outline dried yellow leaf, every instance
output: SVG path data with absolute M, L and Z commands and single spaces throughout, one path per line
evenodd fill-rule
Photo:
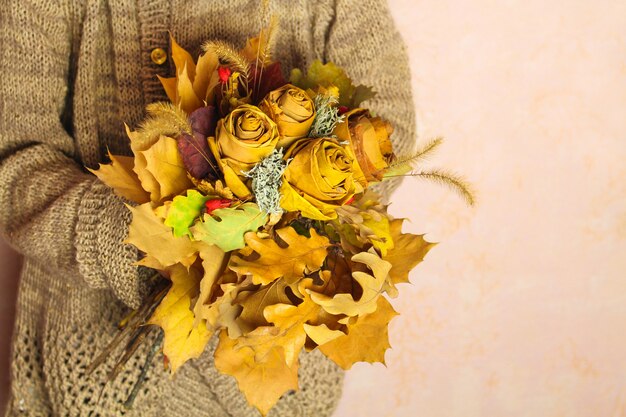
M 381 296 L 377 301 L 377 307 L 375 311 L 358 317 L 354 323 L 348 325 L 347 334 L 339 336 L 324 344 L 320 345 L 319 349 L 328 357 L 344 369 L 350 369 L 353 364 L 360 361 L 373 363 L 378 362 L 384 363 L 385 352 L 390 347 L 388 339 L 388 324 L 397 314 L 387 299 Z
M 100 180 L 113 189 L 116 194 L 131 201 L 141 204 L 150 201 L 150 195 L 141 187 L 141 183 L 137 175 L 133 170 L 134 166 L 133 157 L 119 156 L 113 155 L 109 152 L 108 154 L 112 164 L 100 164 L 100 168 L 96 170 L 89 169 L 89 171 L 96 175 Z
M 146 203 L 136 207 L 127 206 L 132 213 L 133 217 L 132 221 L 129 227 L 129 233 L 125 242 L 135 246 L 165 267 L 180 263 L 187 267 L 191 266 L 195 259 L 196 254 L 203 244 L 202 242 L 193 242 L 186 236 L 178 237 L 174 237 L 173 233 L 171 228 L 165 225 L 163 219 L 157 216 L 152 208 L 150 203 Z
M 229 338 L 223 330 L 220 334 L 220 341 L 215 353 L 215 366 L 222 373 L 233 376 L 237 380 L 239 388 L 250 404 L 258 409 L 263 416 L 267 415 L 271 409 L 285 392 L 298 389 L 298 362 L 289 367 L 286 363 L 284 350 L 282 346 L 276 345 L 269 348 L 262 357 L 257 357 L 254 350 L 248 346 L 238 347 L 237 341 Z
M 371 271 L 367 272 L 357 270 L 352 272 L 353 278 L 358 282 L 362 289 L 362 294 L 357 301 L 352 294 L 343 293 L 337 294 L 332 297 L 309 290 L 307 290 L 314 302 L 322 306 L 328 313 L 336 315 L 340 314 L 344 314 L 348 316 L 354 316 L 371 313 L 376 310 L 377 300 L 381 294 L 385 285 L 391 265 L 390 263 L 381 259 L 373 249 L 368 252 L 363 252 L 353 256 L 351 259 L 356 264 L 361 264 Z
M 261 256 L 255 260 L 247 260 L 237 254 L 232 257 L 228 267 L 239 274 L 251 274 L 253 283 L 266 285 L 279 278 L 283 278 L 289 286 L 293 286 L 307 274 L 314 272 L 320 269 L 327 255 L 327 249 L 330 245 L 329 239 L 310 229 L 310 238 L 299 235 L 292 227 L 287 227 L 276 230 L 276 234 L 286 243 L 287 247 L 281 247 L 271 238 L 260 238 L 256 233 L 246 233 L 245 238 L 247 246 Z
M 172 286 L 150 319 L 148 323 L 160 326 L 164 332 L 164 340 L 163 351 L 169 360 L 172 373 L 188 360 L 199 357 L 203 352 L 212 334 L 207 328 L 205 322 L 195 323 L 194 315 L 190 308 L 191 300 L 198 294 L 201 272 L 197 269 L 192 267 L 189 271 L 181 265 L 175 265 L 169 269 Z

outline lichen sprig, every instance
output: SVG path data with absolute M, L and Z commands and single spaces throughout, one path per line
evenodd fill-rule
M 339 111 L 337 106 L 338 100 L 336 96 L 329 94 L 318 94 L 314 99 L 314 103 L 316 111 L 316 116 L 313 122 L 309 136 L 312 137 L 334 137 L 333 132 L 337 124 L 342 122 L 344 117 L 339 115 Z
M 280 194 L 279 190 L 282 183 L 282 176 L 288 162 L 283 160 L 283 150 L 282 149 L 275 149 L 269 156 L 265 158 L 248 171 L 243 173 L 245 176 L 252 179 L 252 190 L 256 198 L 257 204 L 261 210 L 271 214 L 278 214 L 283 211 L 280 206 Z

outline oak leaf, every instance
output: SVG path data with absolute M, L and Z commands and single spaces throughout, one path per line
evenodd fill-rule
M 390 224 L 390 233 L 395 244 L 394 248 L 388 251 L 387 255 L 382 258 L 392 264 L 389 274 L 389 278 L 388 282 L 390 287 L 388 291 L 392 297 L 396 295 L 395 284 L 409 282 L 408 277 L 409 272 L 418 264 L 423 261 L 425 256 L 436 243 L 427 242 L 422 235 L 407 234 L 402 233 L 402 224 L 405 219 L 393 219 Z
M 359 316 L 354 323 L 348 325 L 347 334 L 339 335 L 335 332 L 336 337 L 325 343 L 319 345 L 319 349 L 328 357 L 344 369 L 350 369 L 353 364 L 360 361 L 373 363 L 378 362 L 384 363 L 385 352 L 390 346 L 388 338 L 388 324 L 397 314 L 387 299 L 382 296 L 378 298 L 376 310 L 372 313 Z
M 258 354 L 263 355 L 267 348 L 265 344 L 269 346 L 274 345 L 279 345 L 283 347 L 285 353 L 285 357 L 288 367 L 297 361 L 300 352 L 304 346 L 306 339 L 305 324 L 316 319 L 320 310 L 320 306 L 312 302 L 310 298 L 306 294 L 304 300 L 297 306 L 289 304 L 278 304 L 267 306 L 264 310 L 264 315 L 268 322 L 273 323 L 275 327 L 260 327 L 247 335 L 249 336 L 243 339 L 242 345 L 247 345 L 253 347 Z M 264 341 L 262 335 L 266 328 L 271 336 L 269 340 Z M 256 339 L 258 329 L 261 337 Z M 302 292 L 306 290 L 301 289 Z
M 239 286 L 235 285 L 236 277 L 234 273 L 226 270 L 228 255 L 218 247 L 213 245 L 207 245 L 199 254 L 202 260 L 204 274 L 200 282 L 200 292 L 193 309 L 197 321 L 204 320 L 210 332 L 223 328 L 228 329 L 229 335 L 234 338 L 242 334 L 237 318 L 241 312 L 241 307 L 233 302 L 239 291 Z M 233 277 L 232 281 L 228 276 L 229 272 Z
M 164 223 L 167 226 L 172 227 L 174 236 L 179 237 L 186 235 L 191 236 L 189 228 L 201 214 L 203 206 L 209 198 L 200 194 L 197 190 L 189 189 L 186 196 L 181 195 L 174 198 L 167 212 L 167 216 Z
M 365 267 L 370 271 L 353 270 L 352 274 L 353 278 L 357 281 L 362 289 L 362 295 L 356 300 L 352 294 L 342 293 L 337 294 L 332 297 L 324 294 L 317 293 L 310 289 L 307 290 L 314 302 L 322 306 L 328 313 L 337 315 L 342 314 L 349 316 L 354 316 L 371 313 L 375 311 L 377 306 L 377 300 L 383 291 L 391 265 L 390 263 L 384 260 L 372 249 L 368 252 L 363 252 L 353 256 L 351 259 L 356 268 Z
M 383 257 L 387 254 L 387 251 L 393 248 L 395 244 L 390 233 L 390 219 L 386 212 L 386 207 L 381 205 L 374 205 L 369 201 L 364 202 L 359 202 L 353 205 L 346 205 L 337 209 L 338 220 L 334 222 L 337 231 L 340 235 L 342 246 L 346 251 L 353 253 L 361 252 L 367 245 L 371 244 L 381 253 Z
M 264 225 L 267 219 L 267 215 L 260 210 L 256 204 L 252 203 L 245 203 L 238 207 L 214 210 L 211 214 L 205 214 L 202 221 L 197 222 L 191 229 L 194 239 L 203 241 L 209 244 L 216 245 L 225 252 L 228 252 L 245 247 L 244 235 L 247 232 L 255 231 L 260 227 Z
M 282 248 L 272 238 L 262 238 L 253 233 L 246 234 L 245 239 L 248 247 L 255 251 L 260 257 L 254 260 L 248 260 L 238 255 L 232 257 L 228 267 L 239 274 L 250 274 L 254 283 L 266 285 L 279 278 L 283 278 L 292 287 L 304 276 L 320 269 L 327 255 L 327 249 L 330 245 L 329 239 L 318 234 L 314 229 L 310 229 L 310 238 L 299 235 L 292 227 L 286 227 L 275 231 L 278 236 L 287 246 Z
M 202 260 L 202 265 L 204 273 L 199 285 L 199 296 L 194 307 L 194 312 L 198 318 L 202 306 L 212 302 L 214 293 L 218 284 L 219 278 L 223 275 L 228 258 L 225 252 L 217 246 L 213 245 L 207 245 L 200 251 L 199 255 Z
M 243 308 L 240 317 L 250 331 L 260 326 L 265 326 L 269 325 L 264 315 L 265 307 L 276 304 L 291 304 L 292 301 L 287 294 L 288 283 L 283 279 L 278 279 L 265 286 L 254 285 L 248 290 L 240 291 L 235 301 Z
M 298 362 L 293 363 L 290 367 L 286 363 L 284 350 L 282 346 L 276 345 L 270 347 L 263 356 L 258 356 L 252 348 L 247 346 L 238 347 L 238 340 L 230 339 L 223 330 L 220 334 L 219 343 L 215 353 L 215 366 L 222 373 L 233 376 L 237 380 L 239 388 L 245 396 L 248 402 L 259 410 L 262 415 L 266 416 L 274 405 L 286 391 L 298 389 Z
M 163 353 L 167 356 L 173 374 L 183 364 L 190 359 L 199 357 L 204 350 L 212 334 L 207 328 L 204 322 L 195 324 L 194 315 L 190 308 L 191 300 L 197 295 L 201 274 L 198 269 L 193 267 L 188 270 L 181 265 L 175 265 L 168 269 L 172 285 L 168 293 L 161 302 L 149 320 L 149 324 L 159 325 L 163 330 L 164 338 Z
M 198 180 L 190 176 L 190 178 L 196 188 L 203 194 L 213 196 L 220 197 L 224 199 L 229 199 L 231 200 L 235 198 L 231 190 L 227 187 L 225 187 L 222 181 L 218 180 L 213 183 L 205 180 Z
M 313 325 L 305 323 L 303 326 L 306 333 L 317 345 L 323 345 L 342 336 L 345 336 L 345 333 L 340 330 L 333 330 L 329 328 L 327 324 L 323 323 L 318 325 Z
M 170 266 L 179 262 L 188 267 L 194 262 L 196 254 L 202 245 L 198 242 L 192 242 L 187 236 L 177 237 L 174 236 L 171 228 L 165 225 L 163 219 L 156 215 L 149 202 L 136 207 L 127 206 L 132 213 L 133 217 L 132 221 L 129 227 L 129 233 L 125 242 L 135 246 L 165 267 Z
M 89 171 L 96 175 L 103 183 L 112 188 L 117 195 L 139 204 L 142 204 L 150 201 L 150 195 L 141 187 L 141 183 L 137 175 L 133 170 L 134 164 L 132 157 L 112 155 L 109 151 L 108 155 L 112 164 L 101 164 L 98 170 L 89 169 Z

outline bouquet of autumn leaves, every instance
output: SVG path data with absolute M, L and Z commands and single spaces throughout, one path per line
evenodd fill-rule
M 392 125 L 359 105 L 374 94 L 365 86 L 354 86 L 343 70 L 331 63 L 314 62 L 306 73 L 293 69 L 289 84 L 283 77 L 280 63 L 271 60 L 271 26 L 239 50 L 223 42 L 207 42 L 197 61 L 172 39 L 171 50 L 177 76 L 160 80 L 171 102 L 148 105 L 148 117 L 136 131 L 127 128 L 133 157 L 110 155 L 111 163 L 93 172 L 119 195 L 137 204 L 127 206 L 133 215 L 127 241 L 145 254 L 138 264 L 155 269 L 171 282 L 149 312 L 146 323 L 162 327 L 162 350 L 172 372 L 202 353 L 213 334 L 220 335 L 214 363 L 220 372 L 233 376 L 249 402 L 265 416 L 284 392 L 298 389 L 298 357 L 301 351 L 317 349 L 346 370 L 358 361 L 383 362 L 388 343 L 387 324 L 397 314 L 385 296 L 396 297 L 396 285 L 408 281 L 408 272 L 421 261 L 432 245 L 419 236 L 401 232 L 403 220 L 393 219 L 368 186 L 411 169 L 405 160 L 394 155 L 391 142 Z

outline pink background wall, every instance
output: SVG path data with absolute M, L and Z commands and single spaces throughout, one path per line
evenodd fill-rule
M 440 187 L 408 178 L 395 197 L 392 213 L 413 219 L 407 229 L 441 242 L 412 276 L 413 286 L 406 286 L 394 305 L 401 314 L 391 325 L 392 350 L 387 354 L 387 366 L 356 365 L 347 375 L 344 396 L 335 417 L 373 417 L 626 416 L 626 126 L 626 2 L 619 0 L 490 0 L 390 0 L 392 11 L 409 48 L 421 141 L 440 135 L 448 140 L 432 164 L 452 168 L 467 175 L 479 191 L 479 207 L 469 210 L 458 197 Z M 5 329 L 12 306 L 10 271 L 14 269 L 11 255 L 3 247 L 0 253 L 0 326 Z M 6 332 L 0 333 L 0 375 L 6 360 Z
M 471 0 L 390 0 L 392 11 L 409 48 L 421 141 L 440 135 L 448 140 L 432 164 L 453 168 L 467 175 L 479 191 L 479 207 L 469 210 L 458 197 L 436 186 L 407 178 L 394 200 L 393 214 L 413 219 L 409 229 L 441 242 L 411 276 L 413 285 L 404 287 L 394 305 L 401 314 L 391 325 L 392 350 L 387 353 L 387 367 L 361 364 L 348 373 L 344 396 L 335 417 L 469 417 L 626 416 L 626 2 L 618 0 Z

